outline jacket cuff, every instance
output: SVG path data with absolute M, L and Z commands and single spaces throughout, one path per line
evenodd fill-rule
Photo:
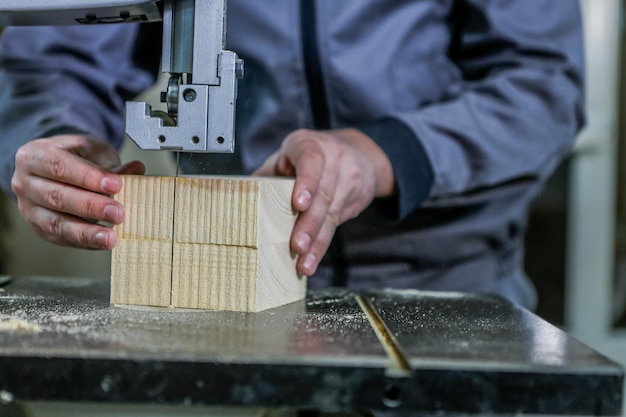
M 388 198 L 375 200 L 375 207 L 381 211 L 384 216 L 394 220 L 402 220 L 421 205 L 428 197 L 434 181 L 433 169 L 426 153 L 421 143 L 415 134 L 409 127 L 399 120 L 391 117 L 386 117 L 372 122 L 354 127 L 368 136 L 385 152 L 392 166 L 396 189 L 396 196 Z
M 44 131 L 40 137 L 44 138 L 48 138 L 59 135 L 84 135 L 91 136 L 87 132 L 69 125 L 63 125 Z

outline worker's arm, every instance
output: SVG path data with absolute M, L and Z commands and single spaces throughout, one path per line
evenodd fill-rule
M 451 86 L 447 99 L 415 110 L 390 115 L 410 129 L 433 169 L 433 183 L 427 199 L 407 198 L 419 173 L 409 171 L 413 163 L 411 156 L 398 150 L 409 149 L 410 143 L 384 143 L 390 138 L 374 137 L 377 142 L 391 151 L 399 197 L 396 216 L 401 219 L 420 206 L 441 206 L 464 205 L 504 198 L 503 191 L 544 181 L 571 150 L 578 132 L 584 124 L 584 71 L 583 34 L 579 2 L 543 0 L 514 1 L 498 0 L 464 0 L 457 3 L 451 22 L 459 28 L 452 38 L 449 55 L 463 75 L 464 84 Z
M 149 71 L 142 70 L 133 56 L 138 25 L 47 28 L 9 28 L 3 35 L 0 48 L 0 149 L 1 185 L 5 192 L 15 194 L 21 215 L 40 236 L 54 243 L 85 248 L 112 248 L 115 244 L 115 233 L 110 229 L 93 223 L 99 221 L 117 224 L 123 219 L 123 207 L 108 196 L 122 188 L 119 173 L 143 174 L 143 165 L 135 161 L 121 168 L 116 148 L 122 144 L 124 128 L 123 110 L 124 102 L 150 86 L 154 78 Z
M 292 236 L 292 249 L 300 255 L 299 266 L 305 273 L 312 273 L 330 244 L 336 226 L 364 210 L 374 197 L 388 196 L 391 189 L 397 190 L 390 216 L 403 219 L 419 207 L 477 203 L 506 197 L 506 193 L 545 180 L 571 148 L 578 131 L 584 123 L 583 82 L 583 49 L 579 2 L 546 0 L 510 1 L 465 0 L 457 2 L 451 21 L 458 30 L 453 34 L 450 57 L 462 72 L 465 82 L 450 93 L 446 100 L 387 117 L 362 127 L 365 138 L 354 136 L 348 141 L 340 132 L 297 132 L 287 138 L 282 148 L 268 160 L 260 172 L 297 176 L 295 204 L 302 213 Z M 392 176 L 375 161 L 390 162 Z M 300 196 L 312 196 L 310 202 L 297 203 Z M 379 194 L 375 184 L 384 184 Z M 393 179 L 394 187 L 389 187 L 388 178 Z M 337 161 L 349 161 L 343 167 Z

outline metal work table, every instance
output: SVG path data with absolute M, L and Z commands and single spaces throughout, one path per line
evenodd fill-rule
M 357 410 L 368 409 L 448 413 L 505 414 L 620 415 L 624 377 L 621 367 L 598 354 L 540 318 L 497 297 L 411 291 L 374 291 L 357 296 L 339 289 L 311 292 L 306 301 L 259 313 L 249 313 L 134 309 L 109 306 L 109 289 L 107 280 L 71 278 L 21 277 L 5 285 L 0 293 L 0 402 L 44 401 L 262 407 L 329 410 Z

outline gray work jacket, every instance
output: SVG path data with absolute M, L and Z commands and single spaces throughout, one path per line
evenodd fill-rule
M 387 154 L 394 167 L 397 197 L 373 203 L 360 217 L 341 226 L 318 274 L 310 279 L 312 286 L 345 284 L 352 288 L 399 287 L 497 293 L 528 307 L 534 305 L 534 293 L 522 268 L 523 240 L 528 207 L 545 180 L 570 149 L 584 121 L 582 29 L 578 0 L 229 0 L 227 46 L 246 60 L 246 76 L 240 84 L 237 119 L 237 153 L 229 158 L 194 155 L 181 161 L 187 171 L 250 172 L 278 147 L 286 134 L 301 127 L 323 129 L 357 127 L 372 137 Z M 152 84 L 160 50 L 158 25 L 111 25 L 113 26 L 16 28 L 7 30 L 0 45 L 0 162 L 2 187 L 9 192 L 15 152 L 25 141 L 61 132 L 82 131 L 121 146 L 123 138 L 123 103 Z

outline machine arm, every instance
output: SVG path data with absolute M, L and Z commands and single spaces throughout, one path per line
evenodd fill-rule
M 59 25 L 105 23 L 140 22 L 161 20 L 162 8 L 158 0 L 28 0 L 1 0 L 0 5 L 0 26 L 43 25 Z
M 234 52 L 224 50 L 226 0 L 165 0 L 163 15 L 164 38 L 163 42 L 162 71 L 172 73 L 167 92 L 162 95 L 162 100 L 167 103 L 167 115 L 152 112 L 150 104 L 137 102 L 128 102 L 126 106 L 126 132 L 141 149 L 152 150 L 165 149 L 190 152 L 232 153 L 234 149 L 234 126 L 237 80 L 243 76 L 243 63 Z
M 23 25 L 56 25 L 163 21 L 163 40 L 162 71 L 172 74 L 166 92 L 162 93 L 162 101 L 167 103 L 167 112 L 153 112 L 149 104 L 141 102 L 128 102 L 126 106 L 126 134 L 143 150 L 172 150 L 190 152 L 234 153 L 234 127 L 237 80 L 243 77 L 243 63 L 234 52 L 224 50 L 225 32 L 226 0 L 38 0 L 2 0 L 0 7 L 0 26 Z

